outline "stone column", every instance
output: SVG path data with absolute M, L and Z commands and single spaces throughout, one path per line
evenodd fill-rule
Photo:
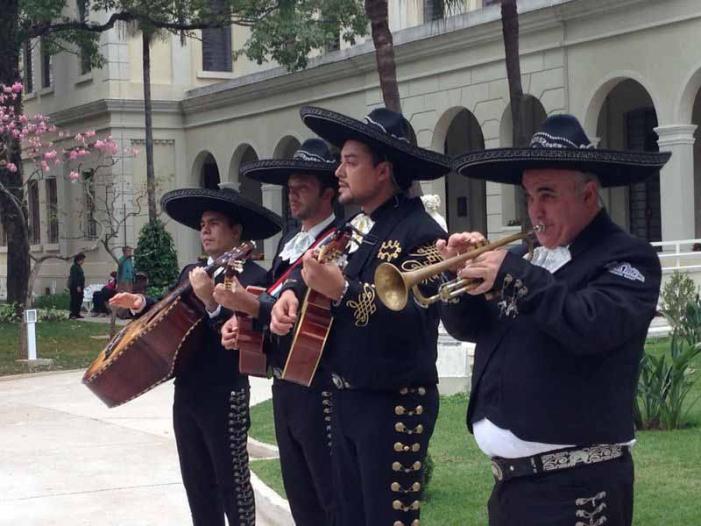
M 439 377 L 439 391 L 441 395 L 450 395 L 458 393 L 467 393 L 470 389 L 471 372 L 474 359 L 474 344 L 456 340 L 447 333 L 441 323 L 439 327 L 437 357 L 436 365 Z
M 266 184 L 262 184 L 261 188 L 262 196 L 262 203 L 264 207 L 282 216 L 282 187 L 278 185 Z M 264 241 L 265 260 L 266 266 L 271 263 L 278 243 L 280 238 L 280 233 Z
M 665 125 L 654 128 L 659 138 L 658 143 L 660 151 L 672 152 L 672 156 L 660 173 L 661 212 L 662 226 L 662 241 L 670 241 L 695 238 L 694 181 L 694 164 L 693 153 L 694 135 L 697 125 Z

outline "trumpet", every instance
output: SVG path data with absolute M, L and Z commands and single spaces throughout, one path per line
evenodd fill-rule
M 475 258 L 481 254 L 523 239 L 529 240 L 529 253 L 532 253 L 533 237 L 537 232 L 541 232 L 545 229 L 544 225 L 538 224 L 528 231 L 511 235 L 491 243 L 485 242 L 480 246 L 463 254 L 411 271 L 402 272 L 396 266 L 386 262 L 381 264 L 376 268 L 374 277 L 377 296 L 388 309 L 395 311 L 401 311 L 407 304 L 410 289 L 416 300 L 423 305 L 430 305 L 440 300 L 447 301 L 467 292 L 479 284 L 480 280 L 461 278 L 443 283 L 438 287 L 437 293 L 431 296 L 424 296 L 419 289 L 418 285 L 425 280 L 440 274 L 459 264 Z

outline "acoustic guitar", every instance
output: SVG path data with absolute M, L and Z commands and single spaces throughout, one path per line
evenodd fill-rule
M 333 318 L 330 311 L 331 305 L 331 300 L 318 292 L 311 289 L 307 289 L 295 331 L 293 340 L 282 375 L 282 379 L 309 387 L 312 382 L 322 356 L 325 343 L 331 328 Z M 318 245 L 314 251 L 316 260 L 322 263 L 334 262 L 341 267 L 345 266 L 346 253 L 352 236 L 352 228 L 344 226 L 338 229 L 326 240 Z
M 253 326 L 254 320 L 247 313 L 236 311 L 235 314 L 237 318 L 239 334 L 238 336 L 239 368 L 240 373 L 250 375 L 262 377 L 267 377 L 267 359 L 263 349 L 263 336 L 261 331 L 255 330 Z M 232 290 L 233 284 L 233 278 L 242 272 L 242 267 L 235 264 L 227 264 L 224 276 L 224 285 L 228 290 Z M 257 297 L 261 295 L 266 289 L 262 287 L 252 286 L 248 286 L 244 289 Z
M 188 364 L 188 359 L 201 343 L 201 331 L 205 330 L 204 320 L 206 315 L 204 306 L 193 293 L 188 279 L 184 281 L 145 313 L 124 327 L 99 354 L 86 371 L 81 381 L 109 407 L 118 406 L 139 396 L 174 376 Z M 249 257 L 254 247 L 252 243 L 244 243 L 237 248 L 222 255 L 204 270 L 211 275 L 215 270 L 231 261 L 242 261 Z

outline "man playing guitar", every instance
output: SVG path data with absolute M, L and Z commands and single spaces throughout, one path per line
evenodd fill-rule
M 334 509 L 330 462 L 331 377 L 329 371 L 319 370 L 309 388 L 281 379 L 293 337 L 275 337 L 266 332 L 264 343 L 270 373 L 273 377 L 273 402 L 276 434 L 285 488 L 295 522 L 299 526 L 319 526 L 330 525 Z M 330 235 L 339 222 L 333 214 L 333 204 L 336 194 L 336 182 L 333 174 L 338 164 L 326 143 L 319 139 L 309 139 L 296 151 L 292 159 L 262 160 L 244 165 L 241 169 L 243 174 L 267 184 L 286 185 L 291 215 L 301 223 L 300 227 L 290 230 L 281 240 L 267 280 L 268 291 L 259 296 L 249 293 L 235 281 L 231 287 L 217 286 L 214 291 L 216 301 L 232 310 L 244 313 L 256 319 L 261 331 L 269 325 L 273 305 L 292 268 L 298 263 L 305 252 Z M 228 348 L 236 348 L 238 336 L 237 321 L 235 315 L 222 327 L 222 344 Z

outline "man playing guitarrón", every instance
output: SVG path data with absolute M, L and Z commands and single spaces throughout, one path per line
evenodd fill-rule
M 224 526 L 226 516 L 229 526 L 252 526 L 255 522 L 254 494 L 251 487 L 246 446 L 249 424 L 249 390 L 248 377 L 238 373 L 238 353 L 221 347 L 219 331 L 222 323 L 231 316 L 231 312 L 219 306 L 212 295 L 216 283 L 223 279 L 224 272 L 216 271 L 212 280 L 200 265 L 187 265 L 180 274 L 179 283 L 189 280 L 194 293 L 204 306 L 203 315 L 207 324 L 198 346 L 187 365 L 176 377 L 173 420 L 182 476 L 195 526 Z M 227 188 L 221 190 L 199 189 L 182 189 L 166 193 L 162 199 L 162 207 L 174 220 L 199 231 L 203 249 L 211 262 L 238 245 L 241 239 L 260 239 L 270 237 L 279 231 L 282 223 L 278 216 Z M 155 303 L 154 299 L 126 292 L 117 294 L 110 300 L 111 304 L 130 309 L 136 316 L 144 313 Z M 264 282 L 266 271 L 248 259 L 239 278 L 241 283 L 255 285 Z

